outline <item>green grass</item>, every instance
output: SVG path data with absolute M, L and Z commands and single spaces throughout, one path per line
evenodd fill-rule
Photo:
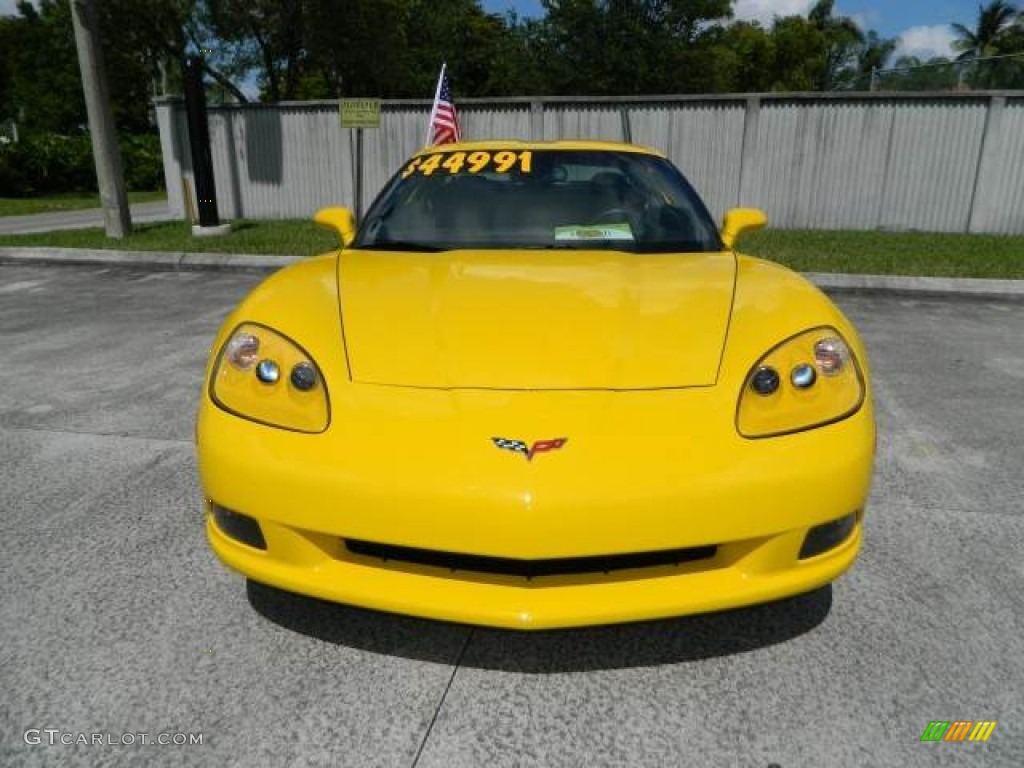
M 782 263 L 799 271 L 1024 279 L 1024 237 L 950 234 L 836 231 L 788 231 L 770 229 L 745 237 L 739 246 L 743 252 Z M 189 225 L 179 222 L 138 225 L 131 236 L 120 241 L 108 239 L 100 229 L 63 231 L 41 234 L 0 236 L 0 246 L 54 246 L 61 247 L 298 255 L 305 256 L 336 249 L 338 240 L 334 234 L 318 227 L 309 220 L 244 220 L 233 222 L 231 234 L 225 237 L 199 238 L 192 237 Z
M 310 220 L 239 220 L 231 223 L 231 234 L 221 237 L 193 237 L 190 224 L 179 222 L 167 222 L 137 225 L 130 236 L 119 240 L 108 239 L 102 229 L 71 230 L 21 235 L 0 235 L 0 246 L 43 246 L 100 249 L 291 255 L 308 256 L 338 248 L 338 236 L 316 225 Z
M 741 252 L 782 263 L 798 271 L 898 275 L 1024 279 L 1024 236 L 1008 236 L 924 233 L 914 232 L 775 230 L 769 229 L 745 237 L 739 245 Z
M 0 216 L 29 215 L 33 214 L 97 208 L 101 205 L 99 196 L 79 193 L 69 193 L 35 198 L 0 198 Z M 129 203 L 142 203 L 166 199 L 166 191 L 154 191 L 128 192 Z

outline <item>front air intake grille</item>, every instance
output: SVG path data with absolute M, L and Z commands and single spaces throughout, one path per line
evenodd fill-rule
M 549 559 L 529 560 L 463 554 L 383 544 L 347 538 L 345 544 L 350 553 L 386 560 L 444 568 L 453 571 L 466 571 L 531 578 L 544 576 L 601 573 L 619 570 L 668 566 L 713 558 L 717 551 L 717 546 L 708 546 L 626 554 Z

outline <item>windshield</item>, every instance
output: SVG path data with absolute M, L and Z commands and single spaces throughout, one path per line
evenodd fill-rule
M 680 172 L 665 159 L 635 152 L 592 150 L 534 150 L 518 151 L 497 149 L 492 151 L 441 151 L 416 157 L 383 189 L 362 223 L 353 248 L 435 251 L 469 248 L 496 249 L 518 248 L 584 248 L 658 253 L 721 251 L 722 243 L 706 208 Z

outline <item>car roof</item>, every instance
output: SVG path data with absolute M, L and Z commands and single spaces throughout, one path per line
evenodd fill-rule
M 620 152 L 628 152 L 651 155 L 664 158 L 667 156 L 661 151 L 641 145 L 621 142 L 580 140 L 537 141 L 499 140 L 483 140 L 479 141 L 452 143 L 427 147 L 416 153 L 417 156 L 437 152 L 514 150 L 518 151 L 535 150 L 577 150 Z

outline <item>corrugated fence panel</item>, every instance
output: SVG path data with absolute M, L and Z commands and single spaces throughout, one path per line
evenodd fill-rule
M 156 115 L 159 132 L 164 173 L 168 199 L 168 209 L 176 216 L 185 218 L 185 212 L 180 179 L 182 178 L 181 153 L 180 149 L 177 145 L 179 135 L 174 125 L 176 119 L 176 112 L 171 105 L 164 103 L 157 106 Z
M 195 212 L 194 186 L 192 168 L 191 150 L 188 137 L 186 117 L 183 110 L 174 111 L 174 116 L 171 122 L 175 127 L 175 139 L 173 143 L 178 152 L 178 160 L 182 173 L 181 179 L 176 185 L 168 179 L 168 189 L 172 184 L 179 189 L 183 200 L 183 209 L 187 215 L 189 207 Z
M 489 138 L 528 141 L 531 137 L 530 108 L 529 104 L 487 107 L 473 106 L 458 110 L 464 140 L 470 141 Z
M 557 104 L 544 105 L 544 140 L 555 140 L 569 138 L 614 141 L 623 141 L 623 127 L 621 111 L 617 105 Z
M 318 208 L 353 198 L 352 160 L 355 146 L 341 132 L 338 108 L 326 106 L 312 109 L 290 107 L 280 110 L 278 122 L 268 121 L 261 125 L 271 143 L 259 143 L 260 156 L 252 167 L 263 169 L 267 175 L 258 183 L 261 199 L 265 193 L 273 194 L 274 185 L 281 185 L 276 207 L 271 207 L 266 214 L 274 218 L 309 217 Z M 273 152 L 273 141 L 283 148 L 279 155 Z
M 1007 101 L 1000 117 L 998 126 L 993 126 L 985 150 L 987 161 L 983 164 L 979 181 L 972 220 L 972 231 L 1019 235 L 1024 234 L 1024 100 Z
M 786 228 L 842 228 L 865 229 L 876 227 L 880 193 L 887 163 L 886 151 L 892 114 L 891 106 L 885 102 L 808 104 L 796 102 L 762 104 L 751 161 L 750 184 L 744 204 L 761 206 L 768 213 L 770 225 Z
M 884 102 L 866 103 L 843 103 L 839 102 L 807 109 L 807 128 L 799 155 L 804 159 L 799 180 L 798 207 L 795 214 L 797 226 L 830 229 L 865 229 L 876 226 L 880 197 L 879 191 L 885 176 L 888 134 L 892 119 L 892 106 Z
M 716 219 L 720 221 L 726 210 L 737 205 L 738 201 L 745 105 L 741 102 L 672 103 L 631 107 L 629 113 L 632 139 L 637 143 L 653 147 L 665 152 L 676 166 L 680 168 L 699 193 Z
M 209 113 L 208 120 L 218 212 L 220 216 L 229 219 L 242 217 L 241 180 L 238 175 L 239 165 L 235 148 L 235 143 L 237 136 L 236 130 L 241 121 L 234 118 L 238 117 L 236 110 L 223 110 Z
M 986 105 L 976 102 L 936 102 L 920 101 L 902 106 L 895 114 L 887 177 L 882 202 L 882 215 L 878 225 L 883 228 L 954 232 L 966 232 L 985 121 Z
M 797 153 L 800 147 L 799 138 L 806 121 L 803 111 L 788 104 L 774 106 L 762 106 L 757 126 L 753 155 L 745 160 L 752 165 L 745 171 L 750 182 L 744 192 L 743 205 L 755 205 L 764 209 L 768 215 L 770 224 L 779 227 L 795 227 L 797 187 L 802 159 Z
M 303 107 L 285 105 L 280 107 L 226 109 L 232 126 L 226 148 L 227 153 L 234 158 L 235 171 L 224 173 L 217 169 L 218 199 L 238 200 L 237 215 L 252 218 L 306 218 L 322 206 L 353 201 L 353 148 L 341 130 L 337 110 L 319 106 Z M 225 191 L 225 181 L 230 179 L 233 189 Z
M 416 107 L 394 106 L 384 106 L 382 110 L 380 129 L 363 129 L 363 152 L 364 164 L 362 194 L 364 212 L 387 182 L 410 156 L 424 146 L 429 109 Z M 343 133 L 352 135 L 353 147 L 355 140 L 355 130 L 340 129 Z M 354 196 L 337 203 L 350 206 Z
M 1024 101 L 1019 95 L 957 94 L 953 96 L 751 96 L 653 99 L 647 102 L 616 99 L 473 101 L 459 107 L 466 139 L 578 138 L 623 140 L 625 114 L 633 141 L 663 150 L 689 177 L 717 218 L 735 204 L 764 207 L 773 226 L 784 228 L 910 229 L 1024 234 Z M 219 209 L 223 217 L 307 217 L 323 205 L 354 205 L 356 132 L 341 128 L 336 101 L 210 108 L 209 122 Z M 383 102 L 381 128 L 363 130 L 363 210 L 410 154 L 423 147 L 429 106 L 427 102 Z M 184 108 L 180 102 L 159 102 L 157 108 L 170 208 L 184 215 L 194 193 Z

